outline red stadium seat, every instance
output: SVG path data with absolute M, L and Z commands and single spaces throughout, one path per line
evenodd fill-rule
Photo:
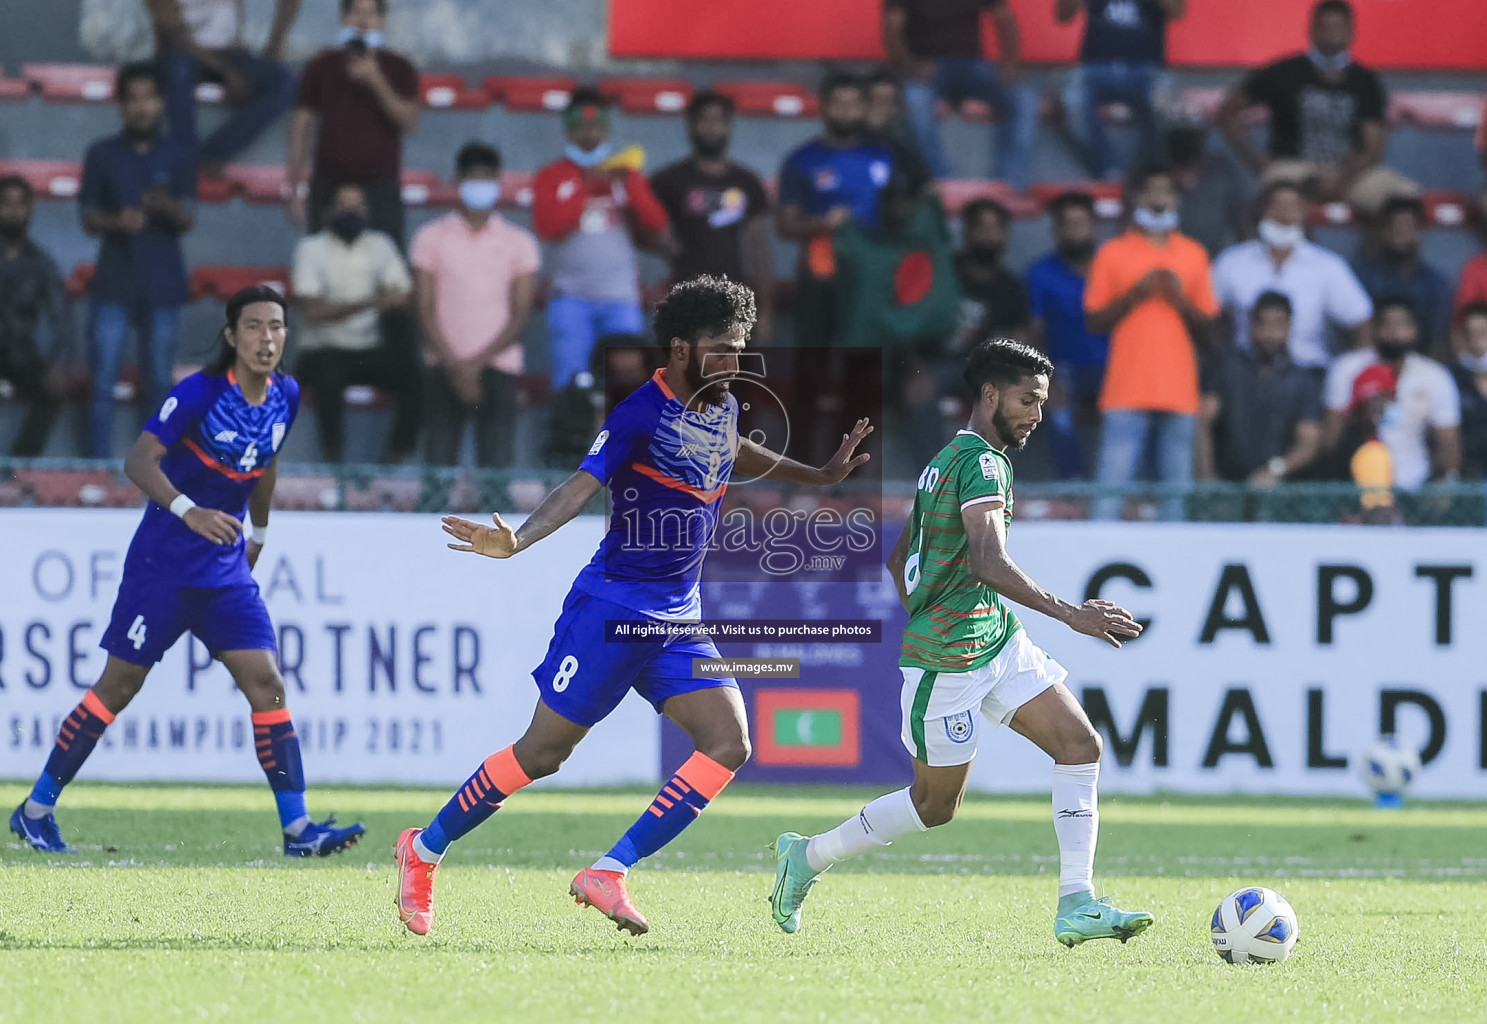
M 191 275 L 192 294 L 196 296 L 224 301 L 240 289 L 260 284 L 266 284 L 287 297 L 290 293 L 290 269 L 285 267 L 254 266 L 206 266 L 196 268 Z
M 13 174 L 22 177 L 28 181 L 39 199 L 55 198 L 60 199 L 73 199 L 79 192 L 82 168 L 80 163 L 52 160 L 10 160 L 0 162 L 0 174 Z
M 126 506 L 138 503 L 140 495 L 138 491 L 128 480 L 108 469 L 86 470 L 16 469 L 15 483 L 32 503 L 39 506 Z
M 1414 92 L 1396 94 L 1390 102 L 1390 119 L 1392 123 L 1423 128 L 1454 130 L 1475 130 L 1482 116 L 1482 97 L 1477 93 L 1454 92 Z
M 223 180 L 229 185 L 230 191 L 240 194 L 247 202 L 265 204 L 281 204 L 287 196 L 287 176 L 283 164 L 267 165 L 234 164 L 227 166 Z
M 65 283 L 66 290 L 71 297 L 80 299 L 86 296 L 87 292 L 95 271 L 95 265 L 91 263 L 78 263 L 74 268 Z
M 26 99 L 30 94 L 31 89 L 29 83 L 24 78 L 7 78 L 0 74 L 0 101 L 20 101 Z
M 199 176 L 197 183 L 197 199 L 198 203 L 215 204 L 225 203 L 231 200 L 237 189 L 234 183 L 228 178 L 224 176 L 213 177 Z
M 1030 197 L 1001 182 L 976 180 L 945 180 L 936 184 L 947 213 L 953 216 L 958 215 L 967 202 L 979 198 L 992 198 L 1003 204 L 1019 219 L 1037 216 L 1038 207 Z
M 1466 194 L 1447 192 L 1426 192 L 1422 198 L 1429 218 L 1429 225 L 1441 229 L 1462 229 L 1470 226 L 1469 221 L 1477 205 L 1476 198 Z
M 530 208 L 533 203 L 532 183 L 535 175 L 527 172 L 508 172 L 503 173 L 501 177 L 502 189 L 501 206 L 507 208 Z
M 454 186 L 445 186 L 435 172 L 405 169 L 402 174 L 401 195 L 404 203 L 411 206 L 435 205 L 439 206 L 452 204 L 455 194 Z
M 459 109 L 472 110 L 485 109 L 490 103 L 490 95 L 486 89 L 469 86 L 462 76 L 457 74 L 424 74 L 419 76 L 419 93 L 424 106 L 431 109 Z
M 483 88 L 493 102 L 501 102 L 510 110 L 527 112 L 538 111 L 560 112 L 566 107 L 572 92 L 577 86 L 576 79 L 569 77 L 537 77 L 531 78 L 504 76 L 489 76 L 482 81 Z
M 818 114 L 818 103 L 814 92 L 795 83 L 775 81 L 717 82 L 712 88 L 734 99 L 739 114 L 754 116 L 795 117 L 810 117 Z
M 1072 181 L 1074 182 L 1034 184 L 1029 190 L 1040 211 L 1047 208 L 1048 204 L 1059 195 L 1070 191 L 1087 193 L 1094 198 L 1096 215 L 1105 219 L 1114 219 L 1120 216 L 1122 209 L 1122 186 L 1116 183 L 1093 181 Z
M 22 65 L 22 78 L 40 91 L 44 99 L 51 102 L 102 102 L 112 99 L 114 69 L 107 66 L 80 64 L 27 63 Z
M 617 79 L 608 79 L 599 81 L 598 88 L 607 95 L 614 97 L 623 111 L 632 114 L 677 114 L 683 111 L 693 92 L 693 85 L 685 80 Z

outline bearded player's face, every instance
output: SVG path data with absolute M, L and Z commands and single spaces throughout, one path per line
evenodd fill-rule
M 1000 440 L 1011 450 L 1022 450 L 1033 431 L 1042 420 L 1042 409 L 1049 396 L 1049 378 L 1044 374 L 1028 375 L 1017 383 L 998 390 L 998 404 L 991 420 Z
M 745 349 L 746 331 L 741 325 L 719 335 L 700 338 L 691 349 L 692 356 L 686 368 L 686 382 L 700 404 L 713 405 L 723 402 L 731 387 L 731 377 L 739 372 L 739 354 Z

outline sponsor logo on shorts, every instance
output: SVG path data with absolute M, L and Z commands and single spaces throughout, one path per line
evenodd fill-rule
M 956 715 L 947 717 L 944 721 L 946 734 L 949 740 L 954 743 L 961 744 L 968 742 L 972 738 L 974 731 L 974 712 L 967 711 Z

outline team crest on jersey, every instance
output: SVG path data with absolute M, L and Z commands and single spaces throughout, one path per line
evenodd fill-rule
M 271 442 L 271 447 L 273 451 L 277 451 L 287 431 L 287 425 L 282 422 L 278 422 L 272 425 Z
M 966 743 L 972 738 L 974 731 L 974 712 L 967 711 L 944 719 L 947 738 L 953 743 L 960 744 Z
M 606 429 L 601 431 L 596 437 L 587 454 L 591 456 L 598 454 L 602 449 L 607 440 L 610 432 Z
M 997 471 L 996 458 L 993 453 L 988 451 L 979 456 L 979 464 L 984 478 L 988 480 L 992 480 L 997 478 Z

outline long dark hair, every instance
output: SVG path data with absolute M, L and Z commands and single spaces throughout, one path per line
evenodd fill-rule
M 240 289 L 229 298 L 225 307 L 226 322 L 219 335 L 219 349 L 216 356 L 204 371 L 208 374 L 222 376 L 234 365 L 236 358 L 236 349 L 227 339 L 228 329 L 236 329 L 243 310 L 249 305 L 260 302 L 271 302 L 279 305 L 282 311 L 287 312 L 286 301 L 280 293 L 271 287 L 260 284 Z

